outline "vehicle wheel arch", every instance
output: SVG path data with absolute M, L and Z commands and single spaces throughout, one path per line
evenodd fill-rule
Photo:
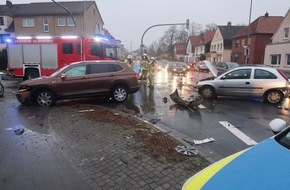
M 38 87 L 32 90 L 32 99 L 31 99 L 34 104 L 36 101 L 37 96 L 39 92 L 44 91 L 48 91 L 52 93 L 54 95 L 55 101 L 58 99 L 57 95 L 51 88 L 44 86 L 40 86 L 42 87 Z
M 26 68 L 24 72 L 24 80 L 26 80 L 39 77 L 40 76 L 40 72 L 39 69 L 35 68 Z M 36 76 L 34 77 L 28 77 L 33 74 L 33 76 Z
M 202 90 L 206 88 L 210 88 L 213 92 L 213 95 L 210 97 L 203 97 L 206 98 L 216 98 L 217 96 L 215 87 L 209 84 L 207 84 L 203 85 L 202 87 L 200 87 L 198 91 L 200 95 L 201 94 L 203 96 Z
M 268 90 L 264 92 L 263 97 L 263 101 L 267 103 L 274 104 L 278 104 L 283 101 L 284 97 L 283 91 L 281 89 L 277 89 L 273 88 L 275 89 L 268 89 Z M 272 92 L 278 92 L 280 94 L 281 98 L 280 100 L 274 103 L 268 100 L 267 96 L 270 95 L 268 94 Z
M 111 96 L 114 101 L 121 102 L 125 101 L 127 99 L 129 92 L 129 88 L 128 84 L 127 84 L 123 82 L 118 82 L 120 83 L 116 83 L 113 85 L 112 86 L 110 90 L 109 96 Z M 117 100 L 118 99 L 114 97 L 114 91 L 118 88 L 123 88 L 126 94 L 125 98 L 124 99 L 120 98 L 122 99 L 121 101 Z

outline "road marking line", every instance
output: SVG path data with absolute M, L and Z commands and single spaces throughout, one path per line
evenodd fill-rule
M 226 121 L 220 121 L 218 122 L 222 125 L 236 136 L 241 140 L 248 145 L 255 145 L 258 143 L 252 139 L 248 136 L 242 132 L 234 126 L 228 122 Z

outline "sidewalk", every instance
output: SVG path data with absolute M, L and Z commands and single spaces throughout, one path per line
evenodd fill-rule
M 52 108 L 26 107 L 19 106 L 17 110 L 20 114 L 9 111 L 0 115 L 0 146 L 1 150 L 0 159 L 0 189 L 10 190 L 65 190 L 80 190 L 84 189 L 99 190 L 113 190 L 120 189 L 127 190 L 146 189 L 150 190 L 181 189 L 183 182 L 209 164 L 209 162 L 199 155 L 195 156 L 186 156 L 176 152 L 175 147 L 181 143 L 157 130 L 150 124 L 142 122 L 133 115 L 111 110 L 95 105 L 80 104 L 72 105 L 68 102 Z M 13 89 L 8 88 L 4 98 L 0 102 L 7 101 L 12 105 L 19 104 L 12 93 Z M 25 129 L 24 133 L 16 136 L 10 126 L 17 126 Z M 22 120 L 19 116 L 26 117 Z M 20 120 L 24 122 L 19 124 Z

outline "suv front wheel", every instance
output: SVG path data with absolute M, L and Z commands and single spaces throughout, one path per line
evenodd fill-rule
M 273 104 L 277 104 L 281 103 L 281 102 L 283 99 L 283 94 L 278 90 L 273 90 L 269 91 L 265 94 L 264 101 L 267 103 Z
M 125 101 L 128 95 L 127 89 L 123 86 L 119 86 L 115 88 L 114 89 L 112 93 L 113 100 L 117 102 L 121 102 Z
M 36 97 L 36 101 L 39 106 L 44 107 L 51 107 L 55 105 L 56 104 L 56 100 L 54 95 L 51 91 L 47 90 L 41 90 L 37 93 Z

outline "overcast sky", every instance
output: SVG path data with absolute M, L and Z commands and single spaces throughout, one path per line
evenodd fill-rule
M 233 24 L 231 25 L 242 24 L 248 25 L 249 21 L 250 6 L 251 0 L 203 0 L 199 1 L 195 0 L 95 0 L 104 22 L 104 27 L 117 39 L 121 40 L 125 47 L 130 50 L 132 44 L 132 49 L 134 50 L 140 47 L 142 35 L 147 28 L 153 25 L 159 24 L 182 23 L 188 19 L 203 26 L 212 23 L 219 25 L 226 25 L 230 20 Z M 252 0 L 252 12 L 251 21 L 252 21 L 268 12 L 270 16 L 285 16 L 290 6 L 289 0 Z M 144 45 L 149 45 L 154 41 L 158 41 L 163 35 L 168 28 L 168 26 L 163 26 L 150 29 L 144 36 Z M 17 4 L 21 3 L 42 2 L 49 2 L 49 0 L 11 0 L 11 2 Z M 55 0 L 58 2 L 65 1 L 63 0 Z

